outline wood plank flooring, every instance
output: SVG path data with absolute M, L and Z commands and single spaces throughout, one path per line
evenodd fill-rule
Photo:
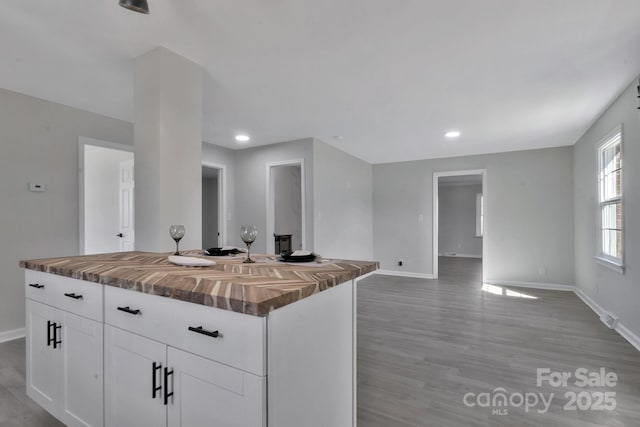
M 606 328 L 592 311 L 572 293 L 518 288 L 510 288 L 513 296 L 499 295 L 481 290 L 481 266 L 479 260 L 456 258 L 442 258 L 440 266 L 440 280 L 427 280 L 382 276 L 373 276 L 360 283 L 358 290 L 358 427 L 552 426 L 640 426 L 640 353 L 615 332 Z M 25 395 L 24 339 L 0 344 L 0 427 L 58 427 L 62 425 Z M 616 392 L 617 408 L 613 411 L 563 411 L 566 391 L 584 391 L 574 386 L 556 388 L 536 386 L 536 368 L 549 368 L 555 371 L 573 371 L 581 366 L 593 371 L 603 367 L 618 374 L 618 385 L 605 390 Z M 508 415 L 492 415 L 491 408 L 465 406 L 462 399 L 466 393 L 490 392 L 501 386 L 509 393 L 557 393 L 547 414 L 539 414 L 533 409 L 526 414 L 522 408 L 508 407 Z M 605 391 L 604 387 L 587 391 Z M 493 292 L 507 292 L 492 287 Z M 518 293 L 538 298 L 524 298 Z
M 358 289 L 358 427 L 464 426 L 640 426 L 640 353 L 615 332 L 605 327 L 594 313 L 572 293 L 519 288 L 490 288 L 482 290 L 480 260 L 459 258 L 440 258 L 440 280 L 427 280 L 382 276 L 372 276 L 361 282 Z M 469 403 L 481 393 L 491 393 L 498 387 L 504 388 L 508 397 L 513 393 L 532 393 L 555 394 L 547 413 L 540 414 L 534 408 L 527 413 L 522 407 L 507 407 L 507 415 L 492 414 L 492 407 L 468 407 L 462 402 L 466 393 L 472 393 Z M 572 372 L 582 367 L 594 372 L 603 367 L 618 374 L 616 387 L 581 388 L 574 385 L 575 377 L 569 380 L 567 387 L 536 386 L 536 368 L 549 368 L 553 371 Z M 612 411 L 577 410 L 565 412 L 566 392 L 577 392 L 615 392 L 616 409 Z

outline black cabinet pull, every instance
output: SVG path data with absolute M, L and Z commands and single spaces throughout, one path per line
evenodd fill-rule
M 59 341 L 58 338 L 58 330 L 60 330 L 61 332 L 62 326 L 63 325 L 58 325 L 57 323 L 53 323 L 54 327 L 54 338 L 53 345 L 54 349 L 58 347 L 59 346 L 57 345 L 62 343 L 61 338 Z
M 210 337 L 217 338 L 218 338 L 220 334 L 218 330 L 214 331 L 210 331 L 206 330 L 201 326 L 195 327 L 191 327 L 192 326 L 188 327 L 189 332 L 190 331 L 205 335 Z
M 140 315 L 142 314 L 140 310 L 138 309 L 132 309 L 128 306 L 124 307 L 117 307 L 117 310 L 125 312 L 131 314 L 136 315 Z
M 36 283 L 31 283 L 33 284 L 29 284 L 29 286 L 34 288 L 41 289 L 42 289 L 46 286 Z
M 169 397 L 173 396 L 174 395 L 173 388 L 173 375 L 174 371 L 169 369 L 165 367 L 164 370 L 164 404 L 168 406 Z M 168 392 L 169 388 L 168 384 L 169 378 L 169 376 L 172 376 L 171 387 L 172 391 Z
M 153 362 L 152 365 L 152 397 L 154 400 L 157 396 L 157 392 L 162 389 L 162 386 L 157 386 L 157 371 L 161 370 L 162 366 L 162 365 L 155 362 Z
M 50 346 L 55 340 L 55 338 L 52 338 L 51 329 L 54 324 L 55 326 L 55 323 L 50 321 L 47 321 L 47 346 Z
M 71 298 L 78 300 L 79 299 L 83 299 L 83 297 L 80 293 L 80 295 L 78 295 L 74 293 L 65 293 L 64 295 Z

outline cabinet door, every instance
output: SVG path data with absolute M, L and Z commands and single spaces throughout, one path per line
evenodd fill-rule
M 105 324 L 105 351 L 104 355 L 105 393 L 105 425 L 115 427 L 132 427 L 149 426 L 158 427 L 166 425 L 166 409 L 162 397 L 163 390 L 158 390 L 155 400 L 152 396 L 155 374 L 155 384 L 159 387 L 162 383 L 162 368 L 153 373 L 153 364 L 165 368 L 166 350 L 165 345 Z
M 64 312 L 61 345 L 62 353 L 64 398 L 62 402 L 62 412 L 61 417 L 69 427 L 82 426 L 102 427 L 104 418 L 103 409 L 103 324 L 68 312 Z
M 62 392 L 60 379 L 61 375 L 60 363 L 61 355 L 61 348 L 58 344 L 54 349 L 53 341 L 48 339 L 53 337 L 55 327 L 48 322 L 61 323 L 61 311 L 50 306 L 26 299 L 26 348 L 27 358 L 26 362 L 27 386 L 27 395 L 53 415 L 58 417 Z
M 168 366 L 174 371 L 168 380 L 169 391 L 175 392 L 168 402 L 168 427 L 194 427 L 209 426 L 232 427 L 261 427 L 266 425 L 265 406 L 265 377 L 261 377 L 205 359 L 187 352 L 168 347 L 167 356 Z

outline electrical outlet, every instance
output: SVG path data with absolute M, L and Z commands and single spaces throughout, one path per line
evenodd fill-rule
M 399 260 L 398 262 L 398 266 L 403 266 L 403 260 Z

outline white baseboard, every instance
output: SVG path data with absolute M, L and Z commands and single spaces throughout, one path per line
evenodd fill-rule
M 17 339 L 25 337 L 25 328 L 20 328 L 18 329 L 1 332 L 0 333 L 0 343 Z
M 579 288 L 575 287 L 574 292 L 580 299 L 600 317 L 605 313 L 605 309 L 597 303 L 590 297 Z
M 446 257 L 450 257 L 467 258 L 471 258 L 482 259 L 482 255 L 469 254 L 459 253 L 455 253 L 455 255 L 448 255 L 445 253 L 446 254 L 441 254 L 438 256 Z
M 534 289 L 552 290 L 561 291 L 574 291 L 574 285 L 558 284 L 547 283 L 533 282 L 511 281 L 497 280 L 488 279 L 483 282 L 489 284 L 496 285 L 531 288 Z
M 429 279 L 433 279 L 433 275 L 431 274 L 420 273 L 406 272 L 397 271 L 380 269 L 375 271 L 374 274 L 390 276 L 407 277 L 414 278 Z
M 619 322 L 615 330 L 632 345 L 640 352 L 640 337 L 639 337 L 625 326 Z

